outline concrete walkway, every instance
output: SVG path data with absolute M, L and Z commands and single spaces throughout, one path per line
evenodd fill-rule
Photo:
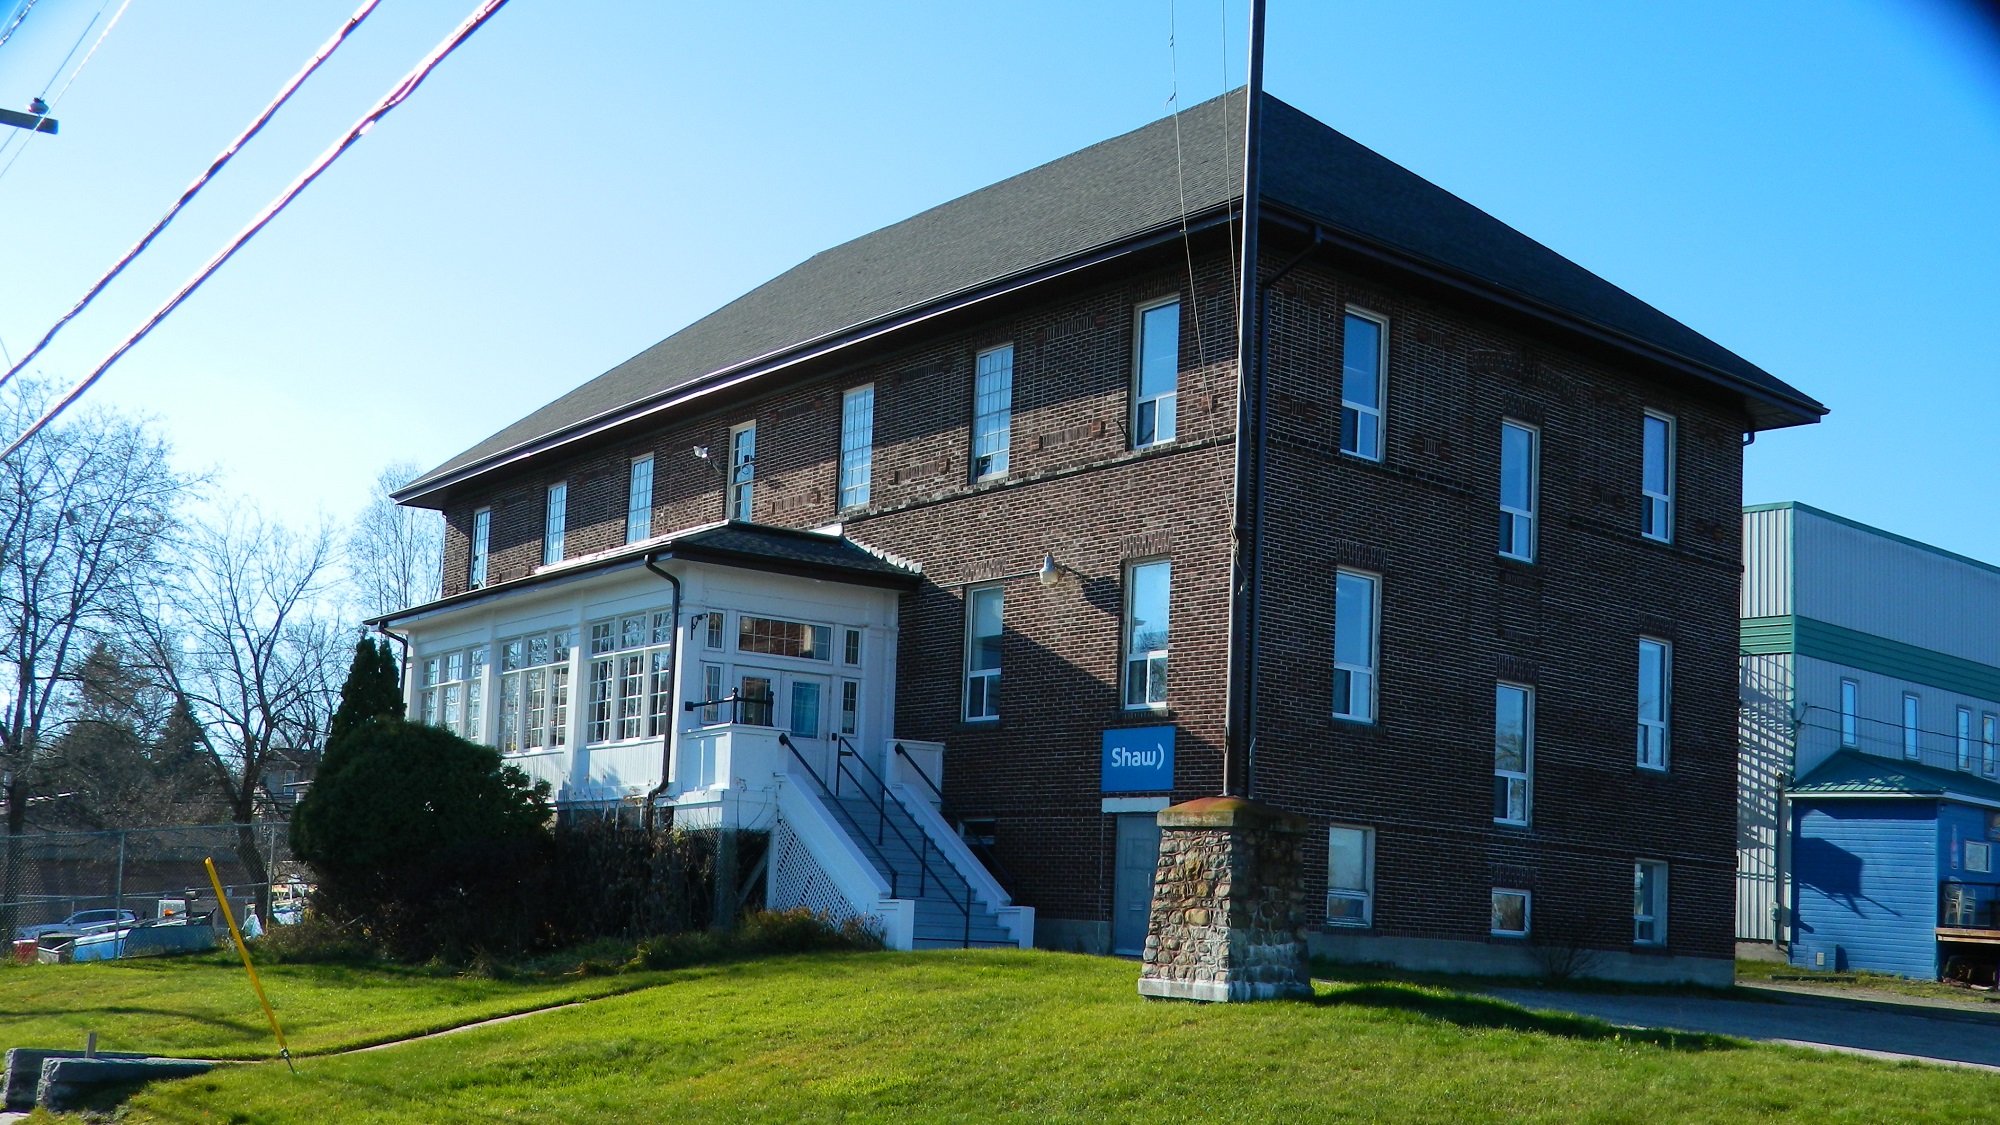
M 1699 1032 L 1897 1061 L 1910 1060 L 2000 1072 L 2000 1020 L 1985 1013 L 1913 1003 L 1810 996 L 1776 990 L 1758 990 L 1776 1003 L 1665 995 L 1599 994 L 1533 989 L 1493 989 L 1485 994 L 1532 1009 L 1562 1012 L 1596 1018 L 1617 1026 Z

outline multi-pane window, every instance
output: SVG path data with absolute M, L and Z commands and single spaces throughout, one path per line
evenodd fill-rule
M 1982 714 L 1981 761 L 1981 771 L 1990 777 L 1996 770 L 1996 752 L 2000 752 L 2000 725 L 2000 717 L 1990 711 Z
M 1336 717 L 1365 722 L 1374 721 L 1376 696 L 1379 580 L 1372 576 L 1341 570 L 1336 575 L 1334 644 L 1334 686 L 1333 713 Z
M 1538 484 L 1538 432 L 1532 427 L 1507 420 L 1501 428 L 1499 552 L 1502 556 L 1533 562 L 1536 546 L 1536 520 Z
M 426 724 L 440 726 L 475 742 L 483 737 L 483 695 L 488 649 L 483 645 L 428 657 L 421 663 L 417 710 L 419 719 Z
M 845 391 L 842 404 L 839 505 L 844 508 L 866 505 L 870 501 L 872 482 L 872 469 L 874 386 L 870 384 Z
M 1164 560 L 1134 564 L 1128 571 L 1126 606 L 1125 704 L 1129 709 L 1164 705 L 1168 697 L 1169 613 L 1171 593 L 1171 562 Z
M 1915 760 L 1921 756 L 1920 732 L 1921 728 L 1921 704 L 1920 697 L 1913 693 L 1905 693 L 1902 698 L 1903 724 L 1903 746 L 1905 758 Z
M 1175 440 L 1177 431 L 1177 398 L 1180 340 L 1180 302 L 1176 299 L 1141 309 L 1139 314 L 1132 440 L 1135 449 Z
M 861 662 L 861 632 L 857 629 L 845 629 L 844 634 L 842 663 L 849 666 L 858 666 Z
M 1494 821 L 1525 826 L 1529 820 L 1533 743 L 1533 689 L 1524 686 L 1502 683 L 1496 686 L 1495 700 L 1494 767 Z
M 1971 709 L 1961 706 L 1956 709 L 1955 744 L 1958 769 L 1969 771 L 1977 768 L 1978 761 L 1973 735 L 1973 713 Z
M 756 446 L 756 428 L 754 423 L 746 423 L 731 430 L 730 445 L 731 468 L 728 513 L 730 519 L 747 522 L 753 520 Z
M 1839 729 L 1841 746 L 1850 748 L 1858 746 L 1858 681 L 1843 678 L 1840 683 L 1840 708 Z
M 978 353 L 975 368 L 975 409 L 973 427 L 973 474 L 976 481 L 1005 476 L 1009 469 L 1014 352 L 1012 344 L 989 349 Z
M 1675 420 L 1670 416 L 1648 412 L 1643 420 L 1642 459 L 1642 534 L 1649 538 L 1667 542 L 1673 538 L 1673 501 L 1675 482 Z
M 704 648 L 714 651 L 720 651 L 724 646 L 725 615 L 720 611 L 712 611 L 704 615 Z
M 1664 945 L 1667 938 L 1668 869 L 1664 862 L 1642 861 L 1634 862 L 1633 942 L 1642 945 Z
M 1531 893 L 1525 890 L 1494 888 L 1491 893 L 1491 933 L 1498 936 L 1525 937 L 1530 931 Z
M 858 731 L 859 687 L 857 682 L 850 680 L 841 681 L 840 721 L 839 734 L 852 735 Z
M 590 624 L 587 676 L 586 742 L 591 744 L 659 736 L 668 732 L 672 720 L 673 616 L 669 611 L 646 611 Z
M 1329 829 L 1328 886 L 1326 902 L 1326 917 L 1329 924 L 1367 928 L 1372 922 L 1372 884 L 1375 832 L 1370 828 L 1335 825 Z
M 491 519 L 491 508 L 480 508 L 474 512 L 469 553 L 468 578 L 468 589 L 478 589 L 487 586 L 490 545 Z
M 1668 642 L 1642 637 L 1638 643 L 1637 738 L 1637 761 L 1640 766 L 1655 769 L 1666 769 L 1668 760 L 1671 695 L 1671 647 Z
M 504 753 L 560 747 L 567 743 L 570 677 L 570 654 L 576 638 L 568 629 L 503 640 L 498 647 L 500 680 L 498 748 Z
M 964 712 L 967 721 L 998 719 L 1004 620 L 1004 593 L 1001 587 L 989 586 L 968 590 L 967 597 Z
M 558 482 L 549 486 L 547 491 L 543 561 L 544 565 L 552 565 L 563 560 L 565 551 L 564 542 L 566 526 L 567 502 L 567 482 Z
M 1378 461 L 1382 454 L 1383 404 L 1386 379 L 1386 323 L 1376 318 L 1351 311 L 1345 317 L 1341 395 L 1341 451 Z
M 738 617 L 737 651 L 741 652 L 822 661 L 832 660 L 832 629 L 828 626 L 751 616 L 746 614 Z
M 724 695 L 724 670 L 721 665 L 704 663 L 701 669 L 703 694 L 701 699 L 700 722 L 712 725 L 723 722 L 721 699 Z
M 626 543 L 635 543 L 652 537 L 651 523 L 653 498 L 654 457 L 648 455 L 634 459 L 630 462 Z

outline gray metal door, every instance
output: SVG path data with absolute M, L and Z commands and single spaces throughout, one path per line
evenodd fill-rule
M 1117 832 L 1112 929 L 1112 945 L 1114 954 L 1136 956 L 1142 954 L 1147 933 L 1161 834 L 1154 813 L 1122 814 L 1117 817 Z

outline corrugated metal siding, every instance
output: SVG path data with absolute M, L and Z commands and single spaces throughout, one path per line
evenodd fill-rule
M 1792 509 L 1795 572 L 1792 609 L 1783 611 L 1988 665 L 2000 666 L 2000 572 L 1822 516 L 1809 510 Z
M 1794 964 L 1811 967 L 1813 950 L 1839 947 L 1842 968 L 1882 972 L 1922 979 L 1936 978 L 1937 808 L 1931 801 L 1828 800 L 1816 805 L 1794 803 L 1795 832 L 1792 862 L 1795 903 Z
M 1794 704 L 1800 723 L 1796 736 L 1796 777 L 1810 772 L 1840 747 L 1840 680 L 1853 679 L 1857 684 L 1857 750 L 1903 760 L 1902 698 L 1908 692 L 1920 700 L 1919 761 L 1929 766 L 1957 769 L 1956 712 L 1961 705 L 1972 711 L 1976 755 L 1982 717 L 1989 713 L 2000 716 L 2000 700 L 1947 692 L 1927 684 L 1855 668 L 1798 654 L 1793 663 Z
M 1745 618 L 1772 617 L 1792 614 L 1791 527 L 1793 512 L 1789 506 L 1745 512 L 1743 516 L 1744 572 L 1741 588 L 1741 616 Z
M 1736 932 L 1737 940 L 1769 942 L 1775 939 L 1775 906 L 1781 899 L 1778 885 L 1779 787 L 1791 774 L 1792 657 L 1787 654 L 1754 655 L 1742 655 L 1740 667 L 1739 768 L 1739 815 Z

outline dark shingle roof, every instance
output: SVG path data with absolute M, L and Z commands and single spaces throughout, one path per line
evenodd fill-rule
M 439 479 L 593 420 L 611 417 L 716 375 L 939 301 L 1177 225 L 1182 216 L 1182 186 L 1176 176 L 1175 123 L 1167 118 L 1068 155 L 816 255 L 441 464 L 404 491 L 420 492 Z M 1558 254 L 1274 97 L 1265 115 L 1265 198 L 1354 238 L 1690 361 L 1754 396 L 1761 426 L 1807 423 L 1825 411 L 1812 399 Z M 1240 198 L 1241 91 L 1184 110 L 1179 125 L 1186 208 L 1196 215 Z
M 1792 797 L 1899 797 L 1922 798 L 1967 797 L 2000 805 L 2000 784 L 1962 772 L 1843 749 L 1834 754 L 1787 790 Z

